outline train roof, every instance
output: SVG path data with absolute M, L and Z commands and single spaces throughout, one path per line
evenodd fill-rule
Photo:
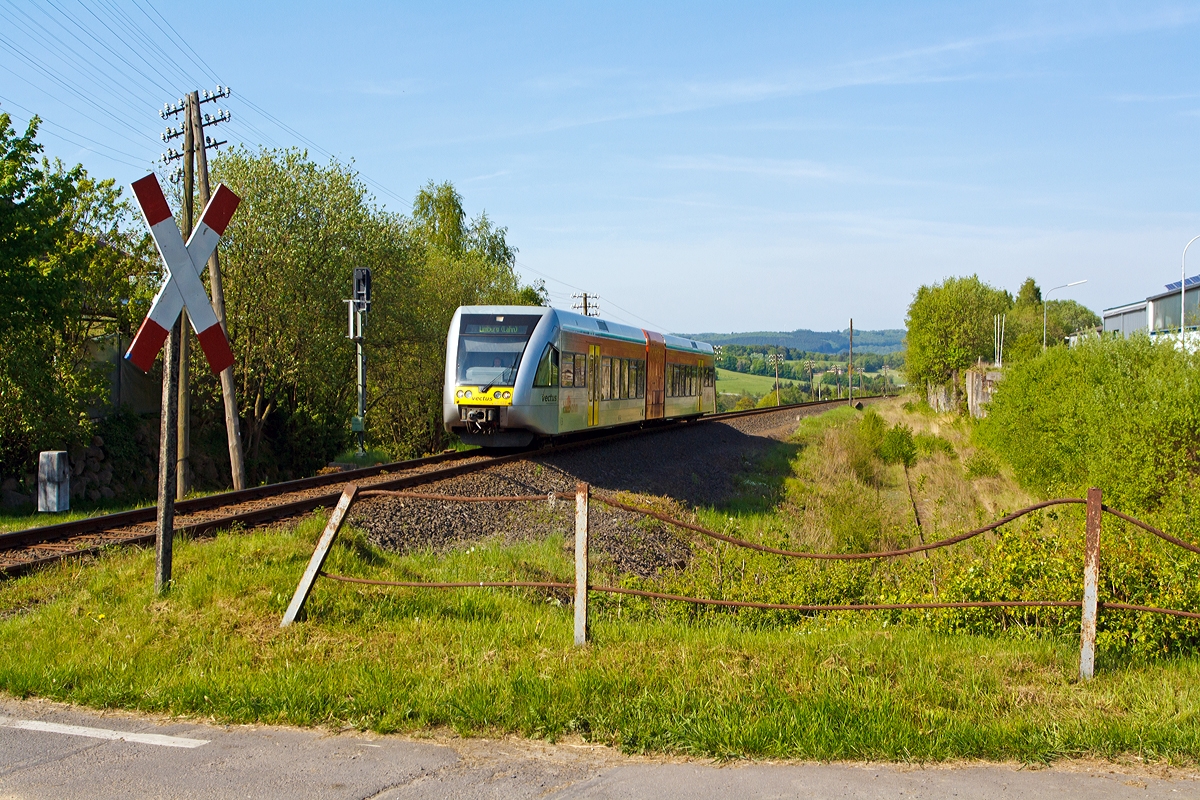
M 546 316 L 553 315 L 564 330 L 607 338 L 639 343 L 646 343 L 645 331 L 641 328 L 550 307 L 487 305 L 489 306 L 463 306 L 458 309 L 458 313 L 491 314 L 517 314 Z M 710 344 L 664 333 L 663 337 L 667 347 L 674 350 L 710 354 L 714 352 Z

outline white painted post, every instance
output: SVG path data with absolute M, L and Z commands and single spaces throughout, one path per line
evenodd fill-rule
M 69 481 L 70 471 L 67 451 L 44 451 L 39 453 L 38 484 L 38 512 L 61 512 L 69 510 Z
M 588 515 L 589 485 L 580 481 L 577 485 L 576 498 L 575 550 L 575 590 L 574 613 L 574 646 L 584 646 L 588 640 L 587 619 L 588 581 Z
M 356 484 L 348 484 L 332 512 L 305 571 L 281 622 L 281 627 L 286 627 L 303 617 L 304 605 L 308 597 L 349 509 L 355 498 L 358 488 Z
M 1100 489 L 1093 487 L 1087 493 L 1084 580 L 1084 585 L 1081 620 L 1081 649 L 1079 675 L 1081 681 L 1091 680 L 1094 674 L 1094 662 L 1098 607 L 1098 589 L 1101 523 L 1102 515 L 1102 494 Z

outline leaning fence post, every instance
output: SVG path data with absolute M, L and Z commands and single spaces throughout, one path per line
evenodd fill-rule
M 357 484 L 347 484 L 337 504 L 331 513 L 329 519 L 281 622 L 281 627 L 286 627 L 301 617 L 305 603 L 331 548 L 333 542 L 358 491 Z
M 576 497 L 575 544 L 575 590 L 574 613 L 574 645 L 579 646 L 585 645 L 588 637 L 587 623 L 588 581 L 588 519 L 589 485 L 581 481 L 577 484 Z
M 1094 674 L 1095 646 L 1097 626 L 1101 522 L 1102 518 L 1102 494 L 1100 488 L 1092 487 L 1087 492 L 1084 580 L 1081 620 L 1081 646 L 1079 675 L 1081 681 L 1091 680 Z

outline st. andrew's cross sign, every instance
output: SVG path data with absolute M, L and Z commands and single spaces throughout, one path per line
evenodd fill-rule
M 183 308 L 187 308 L 189 318 L 212 372 L 218 374 L 233 364 L 234 358 L 224 331 L 218 321 L 199 275 L 218 243 L 241 199 L 224 185 L 219 185 L 204 210 L 186 245 L 176 224 L 156 176 L 152 173 L 131 185 L 167 271 L 167 277 L 155 298 L 125 357 L 144 372 L 148 372 Z

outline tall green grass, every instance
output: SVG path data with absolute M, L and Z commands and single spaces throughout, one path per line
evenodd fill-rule
M 443 592 L 349 586 L 322 579 L 314 590 L 308 621 L 280 630 L 278 622 L 322 524 L 315 517 L 293 530 L 221 536 L 211 541 L 177 544 L 175 588 L 163 599 L 152 594 L 152 552 L 121 550 L 88 562 L 69 562 L 0 586 L 0 688 L 15 695 L 37 695 L 99 707 L 121 707 L 208 717 L 231 723 L 347 724 L 379 731 L 408 731 L 446 725 L 465 735 L 514 733 L 552 739 L 574 734 L 634 751 L 671 752 L 720 757 L 929 760 L 983 758 L 1042 762 L 1065 756 L 1121 756 L 1193 762 L 1200 749 L 1200 669 L 1194 660 L 1100 661 L 1096 681 L 1076 684 L 1076 643 L 1055 639 L 1002 640 L 883 625 L 878 619 L 829 616 L 783 628 L 746 626 L 736 616 L 666 619 L 630 615 L 630 606 L 610 597 L 594 611 L 594 642 L 581 650 L 571 645 L 571 611 L 559 596 L 531 591 L 472 590 Z M 402 578 L 570 577 L 570 560 L 561 540 L 509 546 L 487 543 L 441 558 L 380 553 L 353 532 L 333 549 L 329 571 Z

